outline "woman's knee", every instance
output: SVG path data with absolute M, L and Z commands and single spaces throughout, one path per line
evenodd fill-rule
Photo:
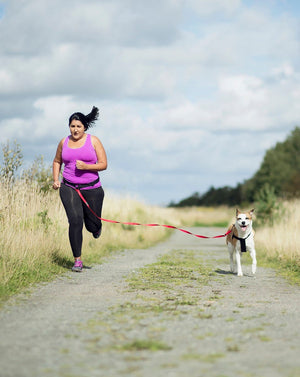
M 102 227 L 102 223 L 99 219 L 99 221 L 92 221 L 86 220 L 85 222 L 85 226 L 88 232 L 93 233 L 97 232 Z
M 82 216 L 73 216 L 69 218 L 68 219 L 68 220 L 70 227 L 74 228 L 79 229 L 79 230 L 83 228 L 83 220 Z

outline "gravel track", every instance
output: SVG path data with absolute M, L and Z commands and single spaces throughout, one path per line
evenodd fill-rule
M 259 252 L 256 278 L 251 275 L 251 266 L 242 264 L 245 276 L 239 277 L 229 273 L 228 257 L 224 239 L 203 240 L 175 231 L 168 241 L 146 250 L 127 250 L 107 259 L 102 265 L 84 269 L 83 274 L 68 272 L 51 283 L 38 286 L 28 295 L 20 295 L 10 300 L 0 312 L 1 324 L 0 351 L 0 377 L 91 377 L 95 376 L 170 377 L 230 377 L 237 376 L 280 377 L 300 377 L 300 362 L 299 287 L 290 285 L 272 270 L 259 267 Z M 208 284 L 197 288 L 190 288 L 197 299 L 196 305 L 186 305 L 175 315 L 165 312 L 155 314 L 151 312 L 138 316 L 128 316 L 128 303 L 138 305 L 141 301 L 140 296 L 141 292 L 129 290 L 125 277 L 144 266 L 155 262 L 158 257 L 175 249 L 194 250 L 201 255 L 201 259 L 213 272 Z M 113 348 L 127 336 L 131 339 L 154 338 L 169 346 L 167 350 L 117 350 Z M 216 228 L 190 228 L 193 233 L 209 235 L 221 234 L 224 230 Z M 174 287 L 173 296 L 179 288 Z

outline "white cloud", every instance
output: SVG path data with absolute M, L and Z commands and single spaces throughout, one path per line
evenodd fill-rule
M 229 15 L 233 12 L 237 10 L 238 10 L 241 5 L 242 2 L 239 0 L 229 0 L 225 1 L 221 0 L 212 0 L 208 1 L 204 0 L 188 0 L 188 3 L 191 7 L 196 12 L 203 17 L 204 16 L 210 16 L 219 13 L 227 15 Z

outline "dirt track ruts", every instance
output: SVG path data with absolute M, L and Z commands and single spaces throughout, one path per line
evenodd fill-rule
M 1 324 L 0 347 L 0 377 L 75 377 L 110 376 L 151 377 L 204 377 L 258 376 L 263 377 L 295 377 L 300 375 L 300 342 L 299 305 L 300 287 L 290 285 L 273 271 L 259 267 L 259 251 L 256 279 L 251 276 L 249 265 L 243 267 L 245 275 L 241 278 L 228 273 L 227 251 L 223 239 L 203 240 L 175 231 L 169 240 L 146 250 L 130 250 L 116 254 L 101 265 L 85 270 L 79 274 L 68 272 L 51 283 L 38 286 L 28 295 L 21 295 L 10 300 L 0 311 Z M 124 335 L 124 327 L 130 325 L 117 320 L 112 313 L 116 307 L 129 302 L 138 302 L 139 292 L 129 292 L 125 278 L 133 271 L 156 261 L 159 256 L 175 249 L 194 250 L 200 253 L 203 263 L 207 263 L 214 273 L 208 284 L 197 290 L 198 302 L 196 306 L 186 307 L 184 312 L 171 319 L 163 313 L 158 316 L 149 315 L 130 324 L 132 332 L 136 331 L 137 338 L 155 331 L 159 333 L 163 342 L 171 346 L 170 350 L 119 351 L 112 348 L 101 348 L 101 342 L 108 342 L 108 332 L 114 333 L 114 339 Z M 193 228 L 193 232 L 209 235 L 221 234 L 223 230 L 210 228 Z M 107 334 L 97 332 L 101 327 L 107 329 Z M 100 327 L 89 325 L 99 320 Z

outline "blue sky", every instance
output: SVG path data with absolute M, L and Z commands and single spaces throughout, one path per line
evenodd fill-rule
M 196 192 L 203 193 L 212 186 L 236 185 L 251 177 L 258 169 L 267 149 L 286 138 L 293 128 L 299 124 L 300 103 L 299 34 L 299 2 L 286 0 L 247 1 L 243 0 L 162 0 L 155 2 L 136 0 L 64 0 L 28 0 L 24 2 L 12 0 L 0 3 L 0 125 L 2 142 L 16 139 L 22 146 L 27 167 L 38 156 L 43 155 L 47 163 L 51 164 L 59 140 L 68 134 L 67 118 L 76 110 L 87 114 L 95 104 L 100 110 L 100 120 L 91 132 L 100 138 L 107 152 L 109 165 L 101 177 L 106 193 L 126 194 L 155 205 L 163 205 L 180 200 Z

